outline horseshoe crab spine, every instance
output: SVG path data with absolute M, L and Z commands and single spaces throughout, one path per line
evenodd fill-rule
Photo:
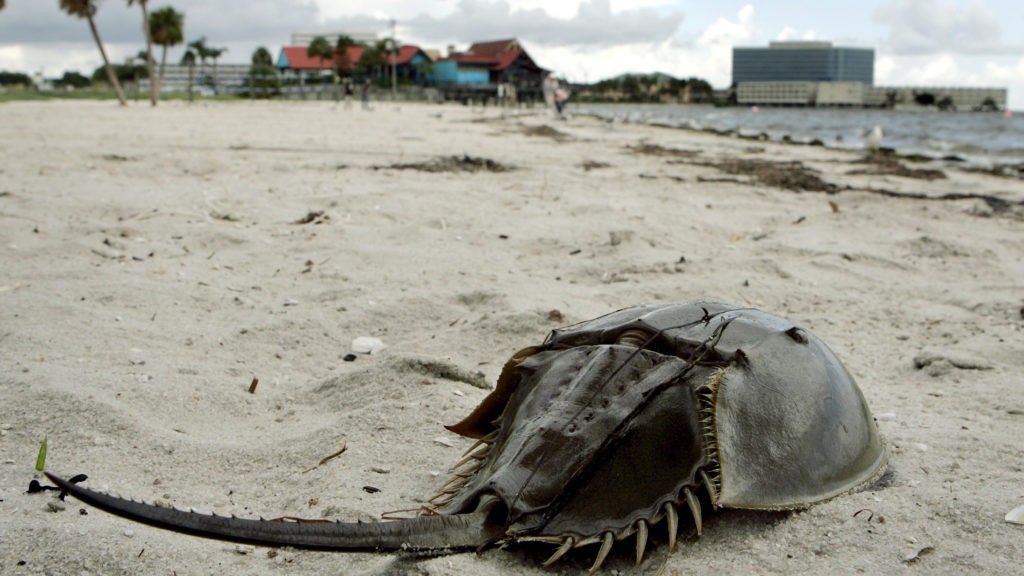
M 549 536 L 523 537 L 518 540 L 524 542 L 542 542 L 559 546 L 542 565 L 548 568 L 572 550 L 598 544 L 600 545 L 594 561 L 589 570 L 590 575 L 596 573 L 606 560 L 615 542 L 622 541 L 635 535 L 635 563 L 638 567 L 642 562 L 645 554 L 651 526 L 657 525 L 665 521 L 670 553 L 675 550 L 679 533 L 679 508 L 685 503 L 691 514 L 697 536 L 702 536 L 702 508 L 696 492 L 700 488 L 695 486 L 693 491 L 689 486 L 682 489 L 680 501 L 666 501 L 654 517 L 647 519 L 639 519 L 627 529 L 617 532 L 609 530 L 593 536 L 583 538 L 568 534 L 558 537 Z
M 80 487 L 50 473 L 45 474 L 62 490 L 81 501 L 114 514 L 157 527 L 208 538 L 252 544 L 334 550 L 461 549 L 479 547 L 503 532 L 498 524 L 488 521 L 489 514 L 497 508 L 494 500 L 482 501 L 476 511 L 465 514 L 438 516 L 424 516 L 380 523 L 346 522 L 289 522 L 221 516 L 161 507 L 122 498 Z

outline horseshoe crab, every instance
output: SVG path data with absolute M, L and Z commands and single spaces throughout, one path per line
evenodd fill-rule
M 642 560 L 651 527 L 665 521 L 670 552 L 676 545 L 680 509 L 688 511 L 698 535 L 702 532 L 702 507 L 775 510 L 803 508 L 863 486 L 883 474 L 887 452 L 859 388 L 832 351 L 815 336 L 770 313 L 711 302 L 636 306 L 551 332 L 541 345 L 520 350 L 505 364 L 495 388 L 469 416 L 448 429 L 478 441 L 453 468 L 453 476 L 432 500 L 428 514 L 390 522 L 279 522 L 210 515 L 158 507 L 89 490 L 48 474 L 60 488 L 82 501 L 124 517 L 168 529 L 211 538 L 264 545 L 343 550 L 458 549 L 527 541 L 557 545 L 546 566 L 576 547 L 600 545 L 591 571 L 599 569 L 616 541 L 634 538 L 637 563 Z

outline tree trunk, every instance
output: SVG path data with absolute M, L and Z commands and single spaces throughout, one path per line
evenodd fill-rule
M 123 106 L 127 106 L 126 99 L 120 84 L 112 68 L 98 33 L 93 17 L 90 14 L 87 18 L 92 34 L 101 54 L 108 79 L 114 90 L 119 102 Z
M 152 107 L 158 104 L 160 83 L 155 73 L 155 64 L 152 52 L 152 37 L 149 25 L 149 16 L 146 0 L 139 1 L 143 15 L 143 29 L 146 41 L 147 53 L 147 68 L 150 81 L 150 98 Z

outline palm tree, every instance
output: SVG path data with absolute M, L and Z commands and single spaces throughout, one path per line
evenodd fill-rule
M 208 47 L 207 52 L 208 56 L 213 60 L 213 75 L 214 91 L 217 92 L 217 60 L 221 57 L 224 52 L 229 50 L 226 48 L 218 48 Z
M 193 64 L 194 66 L 194 59 L 199 58 L 202 67 L 200 72 L 205 72 L 205 66 L 207 58 L 209 58 L 209 49 L 206 45 L 206 37 L 202 37 L 188 44 L 188 49 L 192 52 Z
M 270 89 L 276 90 L 279 86 L 278 80 L 276 74 L 276 70 L 273 65 L 273 59 L 270 53 L 266 48 L 261 46 L 256 49 L 251 58 L 251 65 L 249 73 L 250 91 L 250 97 L 255 97 L 257 88 L 264 97 Z
M 162 46 L 162 53 L 159 76 L 159 83 L 163 83 L 166 62 L 167 50 L 169 46 L 175 46 L 183 43 L 184 15 L 175 11 L 172 7 L 168 6 L 157 10 L 151 14 L 149 23 L 150 33 L 153 43 Z
M 380 72 L 386 64 L 387 40 L 378 40 L 373 45 L 367 46 L 359 62 L 359 67 L 367 75 L 375 78 L 381 76 Z
M 158 101 L 159 87 L 156 75 L 154 73 L 154 60 L 152 56 L 152 46 L 153 42 L 149 23 L 148 0 L 126 0 L 129 7 L 136 3 L 140 5 L 143 17 L 142 26 L 146 43 L 146 62 L 148 74 L 150 82 L 150 98 L 152 106 L 156 106 Z
M 323 68 L 323 61 L 334 56 L 334 50 L 324 36 L 316 36 L 311 42 L 307 49 L 307 55 L 311 58 L 318 58 L 320 61 L 321 68 Z
M 339 73 L 339 76 L 344 76 L 344 73 L 350 71 L 354 63 L 349 61 L 348 50 L 352 47 L 357 46 L 357 43 L 350 37 L 346 35 L 339 35 L 336 44 L 336 48 L 338 55 L 337 65 Z
M 107 77 L 113 88 L 120 104 L 125 107 L 127 103 L 122 88 L 110 64 L 95 24 L 94 17 L 98 8 L 94 0 L 59 0 L 59 7 L 69 15 L 87 20 L 92 34 L 102 57 Z
M 194 73 L 196 61 L 196 52 L 190 47 L 183 54 L 180 64 L 189 67 L 188 84 L 188 88 L 187 90 L 190 103 L 193 98 Z
M 252 65 L 273 66 L 273 59 L 271 54 L 267 48 L 260 46 L 254 52 L 251 59 Z
M 328 58 L 332 58 L 335 54 L 334 49 L 324 36 L 316 36 L 311 42 L 307 49 L 307 55 L 311 58 L 318 58 L 320 62 L 320 69 L 324 69 L 324 61 Z M 318 100 L 323 93 L 318 91 Z
M 134 100 L 138 100 L 139 88 L 139 80 L 141 76 L 143 78 L 148 77 L 150 70 L 148 66 L 144 66 L 136 65 L 136 61 L 143 62 L 147 61 L 149 54 L 144 50 L 139 50 L 135 57 L 130 57 L 126 59 L 126 70 L 119 76 L 124 79 L 126 74 L 131 74 L 131 82 L 135 96 Z
M 205 37 L 202 37 L 188 44 L 189 49 L 194 52 L 194 57 L 199 57 L 204 73 L 207 58 L 214 59 L 214 75 L 213 82 L 216 91 L 216 60 L 228 49 L 224 48 L 215 48 L 207 46 Z

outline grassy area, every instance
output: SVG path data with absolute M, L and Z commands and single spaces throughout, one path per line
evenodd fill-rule
M 112 90 L 84 90 L 41 92 L 33 90 L 9 89 L 4 92 L 0 92 L 0 103 L 18 101 L 78 100 L 115 100 L 116 96 Z M 207 101 L 230 101 L 244 99 L 238 96 L 225 94 L 214 96 L 201 96 L 195 93 L 192 99 Z M 189 100 L 188 93 L 166 93 L 159 98 L 163 101 L 174 100 Z M 149 94 L 130 92 L 125 97 L 130 102 L 148 102 Z
M 0 93 L 0 102 L 21 101 L 37 101 L 59 99 L 88 99 L 95 100 L 114 99 L 116 95 L 111 91 L 87 90 L 79 90 L 71 92 L 40 92 L 33 90 L 9 89 Z

